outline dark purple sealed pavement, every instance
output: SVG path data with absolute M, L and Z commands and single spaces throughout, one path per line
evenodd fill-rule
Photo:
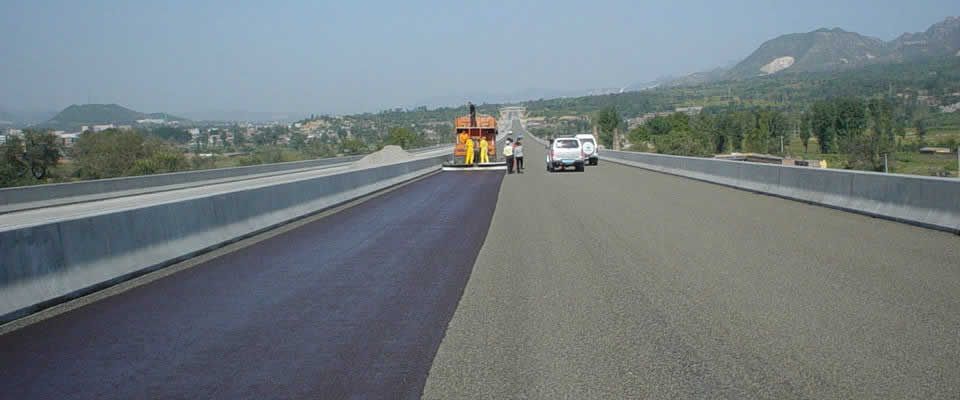
M 503 173 L 440 173 L 319 220 L 162 279 L 38 323 L 0 337 L 0 397 L 6 399 L 261 398 L 417 398 L 421 395 L 428 370 L 488 231 Z

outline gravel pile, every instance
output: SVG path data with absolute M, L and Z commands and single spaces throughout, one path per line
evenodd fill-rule
M 354 167 L 362 168 L 390 164 L 406 161 L 413 159 L 413 156 L 404 150 L 399 146 L 393 145 L 389 145 L 378 151 L 370 154 L 353 163 Z

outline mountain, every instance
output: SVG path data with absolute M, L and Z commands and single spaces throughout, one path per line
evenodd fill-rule
M 61 111 L 43 125 L 64 128 L 75 128 L 82 125 L 105 124 L 132 124 L 141 119 L 162 119 L 184 121 L 184 119 L 164 113 L 144 113 L 132 110 L 116 104 L 84 104 L 82 105 L 72 105 Z
M 637 91 L 662 87 L 692 86 L 706 83 L 722 79 L 729 70 L 727 67 L 718 67 L 707 71 L 698 72 L 679 77 L 672 76 L 662 77 L 650 82 L 646 82 L 634 83 L 624 87 L 622 91 Z
M 5 125 L 13 125 L 16 120 L 16 116 L 15 116 L 11 113 L 4 110 L 0 109 L 0 126 Z
M 934 57 L 948 55 L 960 56 L 960 21 L 960 17 L 949 17 L 943 21 L 932 26 L 927 31 L 920 33 L 906 33 L 889 43 L 893 59 L 899 61 L 924 57 Z
M 730 79 L 740 79 L 786 72 L 810 72 L 831 71 L 862 67 L 866 65 L 895 62 L 907 62 L 936 57 L 960 55 L 960 17 L 950 17 L 932 26 L 925 32 L 904 34 L 894 40 L 889 42 L 836 28 L 832 29 L 820 29 L 810 32 L 784 35 L 763 43 L 757 50 L 730 70 L 723 78 Z
M 32 110 L 28 111 L 12 109 L 4 107 L 0 107 L 0 126 L 5 126 L 22 127 L 47 120 L 57 112 Z

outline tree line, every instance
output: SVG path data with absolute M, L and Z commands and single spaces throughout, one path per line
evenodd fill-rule
M 807 108 L 792 112 L 773 108 L 729 109 L 707 109 L 697 115 L 692 116 L 682 113 L 658 116 L 629 131 L 627 136 L 634 150 L 686 156 L 703 156 L 731 152 L 748 152 L 784 155 L 793 137 L 800 139 L 804 153 L 809 151 L 810 140 L 815 140 L 819 154 L 842 154 L 846 168 L 880 171 L 884 168 L 884 155 L 903 149 L 908 128 L 912 128 L 918 137 L 915 146 L 925 145 L 927 110 L 912 103 L 886 98 L 869 98 L 841 97 L 815 101 Z M 610 139 L 601 135 L 602 142 Z

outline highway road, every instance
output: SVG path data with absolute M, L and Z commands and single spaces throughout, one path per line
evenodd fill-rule
M 0 399 L 222 399 L 415 398 L 419 396 L 431 361 L 487 233 L 503 173 L 475 171 L 468 176 L 439 174 L 420 180 L 363 203 L 170 276 L 0 336 Z
M 438 174 L 168 277 L 0 336 L 0 385 L 11 398 L 326 398 L 529 399 L 719 398 L 742 399 L 846 398 L 956 398 L 960 388 L 960 240 L 955 235 L 604 162 L 583 172 L 546 173 L 543 149 L 533 141 L 526 141 L 527 173 L 502 176 L 495 172 Z
M 423 393 L 426 399 L 475 398 L 585 399 L 664 398 L 794 399 L 800 398 L 955 398 L 960 391 L 960 240 L 954 235 L 604 162 L 583 172 L 547 173 L 543 164 L 544 150 L 538 144 L 526 144 L 528 173 L 505 177 L 490 230 L 465 291 L 435 359 Z

